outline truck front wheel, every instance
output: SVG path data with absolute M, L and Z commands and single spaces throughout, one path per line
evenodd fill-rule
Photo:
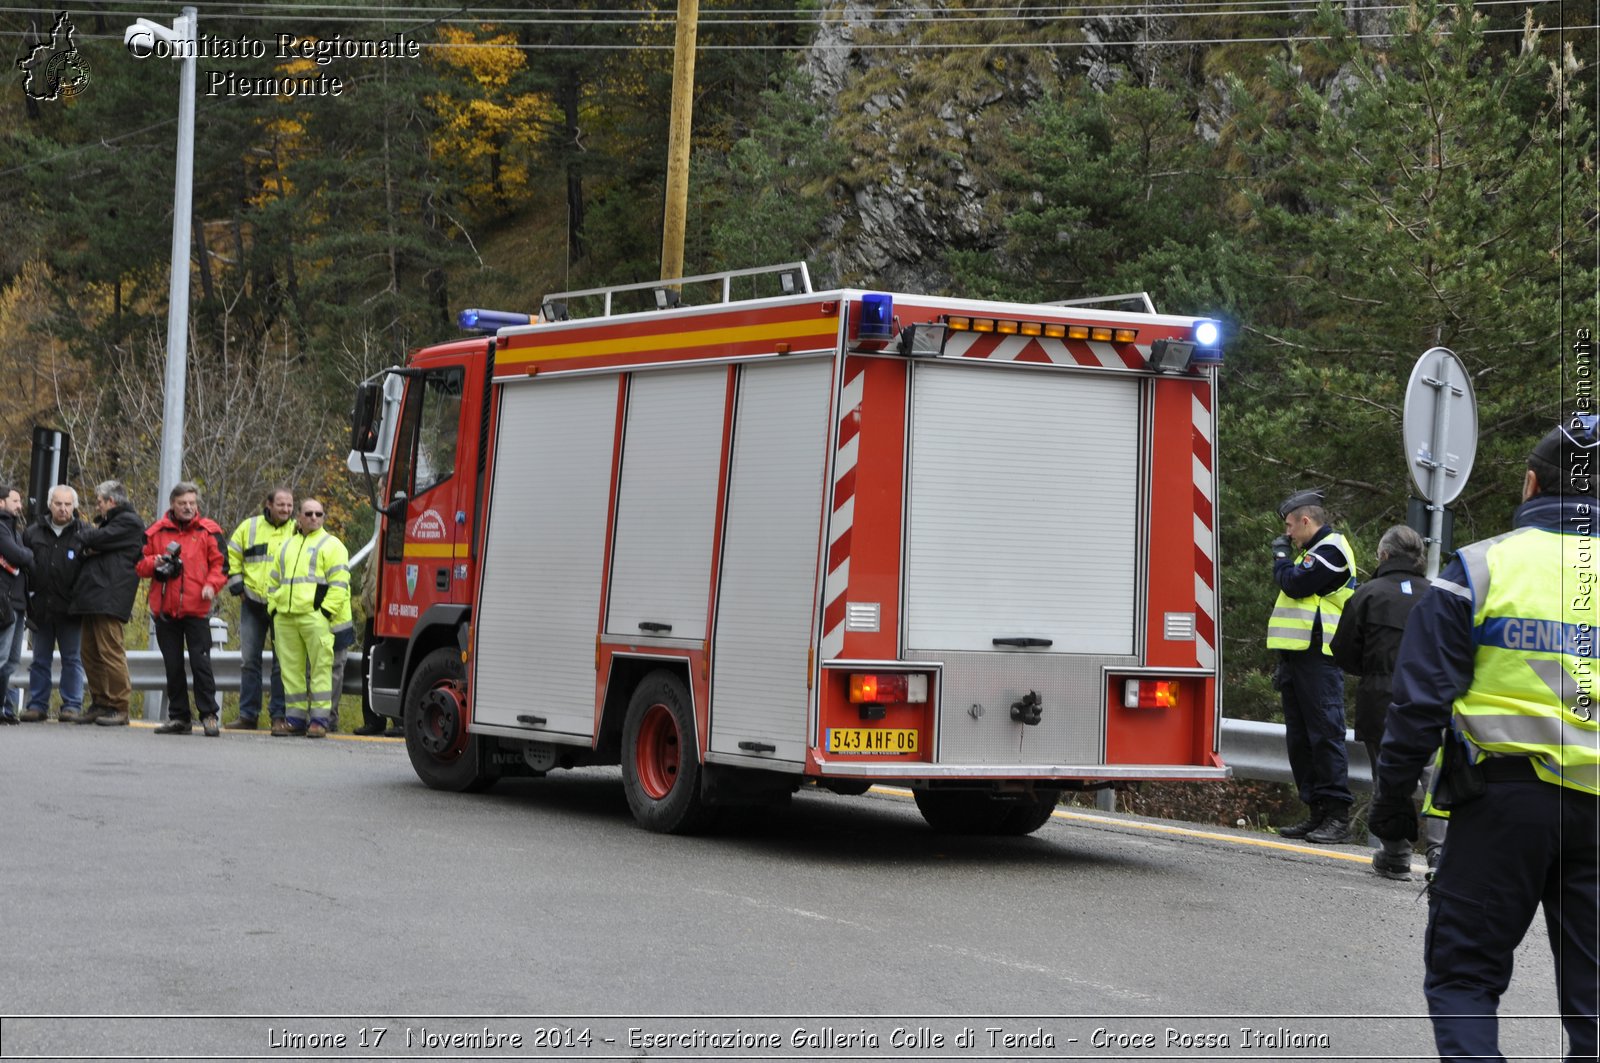
M 405 743 L 411 763 L 419 778 L 430 788 L 458 792 L 484 791 L 497 781 L 498 775 L 489 768 L 482 739 L 466 731 L 467 708 L 464 687 L 464 671 L 459 651 L 441 647 L 424 656 L 407 685 L 403 705 Z
M 681 679 L 671 671 L 659 670 L 647 674 L 634 691 L 627 708 L 623 727 L 621 763 L 625 792 L 634 818 L 645 828 L 664 833 L 692 833 L 709 827 L 716 813 L 703 796 L 691 698 Z

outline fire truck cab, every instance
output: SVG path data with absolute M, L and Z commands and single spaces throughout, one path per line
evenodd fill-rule
M 1145 780 L 1219 779 L 1229 772 L 1219 758 L 1215 424 L 1219 326 L 1206 318 L 1157 314 L 1142 295 L 1116 297 L 1119 305 L 1024 304 L 848 289 L 814 292 L 803 263 L 548 296 L 536 318 L 463 313 L 481 335 L 421 350 L 357 390 L 350 467 L 371 474 L 379 516 L 377 587 L 365 681 L 375 711 L 402 721 L 411 764 L 429 787 L 476 791 L 504 776 L 618 763 L 632 812 L 644 827 L 674 833 L 705 828 L 727 805 L 782 800 L 803 784 L 858 794 L 877 781 L 910 787 L 927 822 L 943 832 L 1025 834 L 1046 823 L 1062 793 Z

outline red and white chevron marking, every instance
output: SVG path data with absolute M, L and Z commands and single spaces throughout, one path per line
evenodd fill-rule
M 1217 660 L 1216 522 L 1214 488 L 1214 461 L 1213 418 L 1211 408 L 1212 393 L 1209 381 L 1196 381 L 1192 397 L 1192 463 L 1194 494 L 1195 583 L 1197 664 L 1204 668 L 1215 668 Z
M 862 404 L 864 389 L 865 360 L 847 358 L 837 426 L 837 447 L 834 464 L 833 507 L 828 524 L 829 538 L 823 592 L 823 632 L 821 651 L 823 660 L 836 658 L 842 654 L 846 611 Z
M 945 357 L 965 357 L 999 362 L 1010 361 L 1029 363 L 1070 365 L 1114 369 L 1143 369 L 1149 353 L 1149 348 L 1131 344 L 1117 344 L 1084 340 L 1067 340 L 989 333 L 953 332 L 948 337 L 944 351 Z

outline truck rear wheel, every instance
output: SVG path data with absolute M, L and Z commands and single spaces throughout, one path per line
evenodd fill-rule
M 918 790 L 913 793 L 919 810 L 930 827 L 937 832 L 947 834 L 1018 836 L 1031 834 L 1048 822 L 1059 799 L 1059 791 L 1042 789 L 1033 794 L 1017 798 L 998 798 L 981 791 L 943 790 Z
M 647 829 L 664 833 L 690 833 L 706 829 L 715 817 L 715 810 L 702 795 L 702 769 L 698 759 L 691 699 L 681 679 L 671 671 L 659 670 L 647 674 L 634 691 L 627 708 L 623 728 L 621 761 L 625 792 L 634 818 Z
M 1035 832 L 1050 820 L 1060 800 L 1060 791 L 1040 789 L 1030 796 L 1014 802 L 1007 802 L 1011 806 L 997 833 L 1012 836 L 1024 836 Z
M 406 748 L 413 767 L 420 779 L 430 788 L 456 792 L 479 792 L 496 783 L 499 775 L 488 768 L 483 741 L 466 730 L 467 709 L 463 684 L 464 672 L 459 651 L 446 647 L 428 653 L 417 667 L 406 689 L 403 705 Z

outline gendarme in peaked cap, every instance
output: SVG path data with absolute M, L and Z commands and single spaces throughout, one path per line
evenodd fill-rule
M 1324 492 L 1319 489 L 1310 489 L 1297 492 L 1291 495 L 1282 502 L 1278 508 L 1280 518 L 1286 518 L 1294 511 L 1303 507 L 1311 506 L 1322 507 L 1324 503 Z

